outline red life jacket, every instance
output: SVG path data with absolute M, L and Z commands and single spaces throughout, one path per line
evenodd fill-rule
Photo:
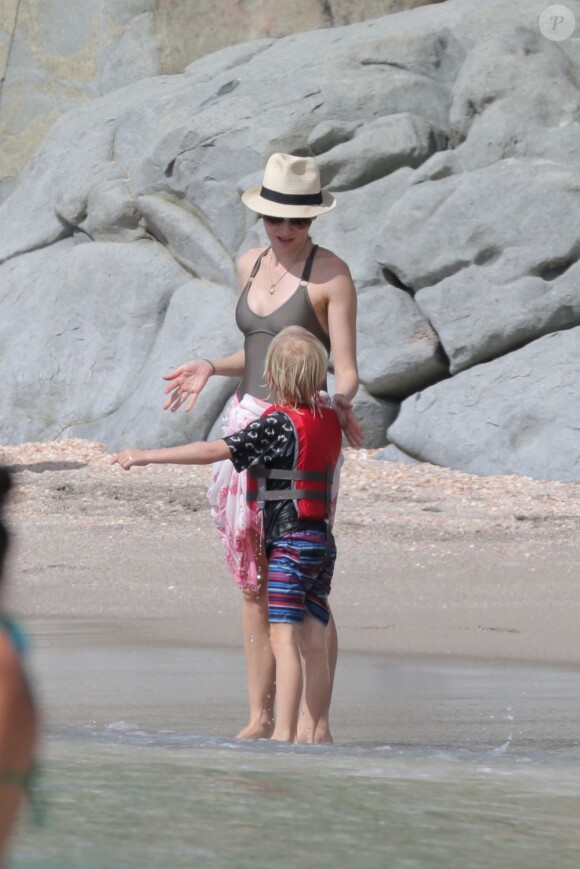
M 277 411 L 281 411 L 290 418 L 296 432 L 298 445 L 292 470 L 251 466 L 248 470 L 247 501 L 258 501 L 258 509 L 263 509 L 265 500 L 295 500 L 299 519 L 321 521 L 329 518 L 333 475 L 341 452 L 342 432 L 335 410 L 325 407 L 312 411 L 307 405 L 297 408 L 275 405 L 268 408 L 262 416 L 267 416 Z M 295 485 L 287 489 L 266 490 L 266 479 L 295 481 Z

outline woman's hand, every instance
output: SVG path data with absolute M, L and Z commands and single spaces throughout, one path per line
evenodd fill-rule
M 200 393 L 215 370 L 213 365 L 206 359 L 198 359 L 181 365 L 173 371 L 163 376 L 163 380 L 170 381 L 163 392 L 170 395 L 163 407 L 164 410 L 170 409 L 175 412 L 184 406 L 185 412 L 191 411 L 195 404 Z
M 130 449 L 126 449 L 113 457 L 110 464 L 118 464 L 128 471 L 133 466 L 144 466 L 149 464 L 145 451 Z
M 342 394 L 336 393 L 331 400 L 331 404 L 337 415 L 342 429 L 351 447 L 361 447 L 365 438 L 359 422 L 354 412 L 352 403 Z

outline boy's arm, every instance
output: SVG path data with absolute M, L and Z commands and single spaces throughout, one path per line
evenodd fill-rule
M 159 464 L 207 464 L 231 458 L 230 450 L 224 439 L 207 442 L 195 442 L 190 444 L 162 449 L 140 450 L 130 448 L 124 450 L 112 458 L 111 464 L 119 463 L 125 470 L 129 470 L 132 466 L 144 466 L 152 463 Z
M 278 426 L 272 427 L 272 417 L 254 420 L 244 429 L 226 438 L 208 442 L 196 442 L 180 446 L 162 449 L 140 450 L 130 448 L 124 450 L 112 458 L 111 464 L 119 463 L 126 471 L 133 466 L 143 466 L 151 463 L 196 464 L 208 464 L 230 458 L 238 472 L 245 469 L 270 448 L 278 432 Z

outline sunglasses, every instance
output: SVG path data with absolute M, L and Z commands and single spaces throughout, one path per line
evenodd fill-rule
M 291 226 L 302 229 L 309 227 L 312 222 L 312 218 L 305 217 L 299 218 L 288 218 L 274 217 L 266 215 L 262 215 L 262 219 L 270 225 L 279 226 L 287 219 Z

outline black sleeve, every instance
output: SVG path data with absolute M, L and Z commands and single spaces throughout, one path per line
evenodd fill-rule
M 294 450 L 295 438 L 294 428 L 289 418 L 282 411 L 277 411 L 253 421 L 245 428 L 234 434 L 223 438 L 231 451 L 231 458 L 236 471 L 240 472 L 255 464 L 269 464 L 278 458 L 287 456 Z

